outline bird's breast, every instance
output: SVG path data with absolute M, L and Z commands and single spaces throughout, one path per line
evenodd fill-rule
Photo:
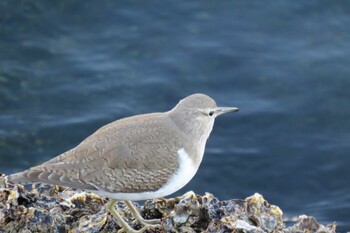
M 184 148 L 180 148 L 177 153 L 178 159 L 178 165 L 179 165 L 177 169 L 167 182 L 157 191 L 161 193 L 166 193 L 166 195 L 168 195 L 172 193 L 177 191 L 183 187 L 193 178 L 197 171 L 199 166 L 198 166 Z

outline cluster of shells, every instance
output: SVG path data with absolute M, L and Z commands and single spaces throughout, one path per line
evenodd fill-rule
M 256 194 L 243 200 L 234 199 L 225 201 L 221 201 L 208 192 L 202 196 L 197 195 L 192 192 L 188 192 L 182 196 L 168 199 L 163 198 L 146 201 L 143 206 L 136 205 L 145 219 L 157 218 L 162 219 L 161 228 L 148 231 L 152 232 L 185 232 L 189 233 L 202 232 L 218 232 L 259 233 L 267 232 L 298 233 L 310 232 L 325 233 L 335 233 L 335 223 L 325 226 L 318 223 L 314 217 L 301 216 L 288 228 L 283 221 L 283 214 L 279 207 L 269 204 L 260 194 Z M 21 233 L 42 232 L 57 232 L 61 233 L 90 232 L 118 232 L 120 225 L 105 209 L 106 200 L 94 194 L 84 192 L 62 187 L 35 184 L 30 191 L 19 185 L 12 185 L 5 188 L 0 188 L 0 232 L 8 233 L 17 232 Z M 118 208 L 122 216 L 136 229 L 140 227 L 134 220 L 128 209 L 124 206 L 123 202 L 118 202 Z

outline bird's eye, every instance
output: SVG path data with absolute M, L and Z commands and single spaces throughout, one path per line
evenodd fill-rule
M 210 111 L 209 114 L 209 116 L 213 116 L 214 115 L 214 111 Z

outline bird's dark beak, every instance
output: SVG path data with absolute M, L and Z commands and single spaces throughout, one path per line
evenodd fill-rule
M 217 107 L 215 111 L 216 111 L 216 115 L 218 116 L 223 114 L 226 113 L 231 112 L 235 112 L 239 111 L 239 109 L 235 107 Z

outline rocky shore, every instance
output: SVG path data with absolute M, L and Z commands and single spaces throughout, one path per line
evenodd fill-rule
M 201 196 L 189 191 L 182 196 L 168 199 L 163 198 L 146 201 L 142 206 L 136 205 L 145 219 L 157 218 L 162 219 L 162 228 L 148 232 L 182 232 L 186 233 L 205 232 L 212 232 L 263 233 L 267 232 L 296 233 L 312 232 L 323 233 L 336 233 L 335 223 L 325 226 L 318 223 L 314 217 L 306 216 L 301 216 L 288 227 L 283 221 L 283 213 L 278 206 L 269 204 L 260 194 L 256 194 L 243 200 L 236 199 L 220 201 L 209 192 Z M 19 185 L 12 185 L 0 189 L 0 232 L 8 233 L 55 232 L 61 233 L 96 232 L 117 232 L 120 228 L 117 222 L 105 209 L 106 200 L 94 194 L 84 192 L 56 186 L 35 184 L 30 191 Z M 118 206 L 122 216 L 132 224 L 135 229 L 139 227 L 133 220 L 128 209 L 120 202 Z

